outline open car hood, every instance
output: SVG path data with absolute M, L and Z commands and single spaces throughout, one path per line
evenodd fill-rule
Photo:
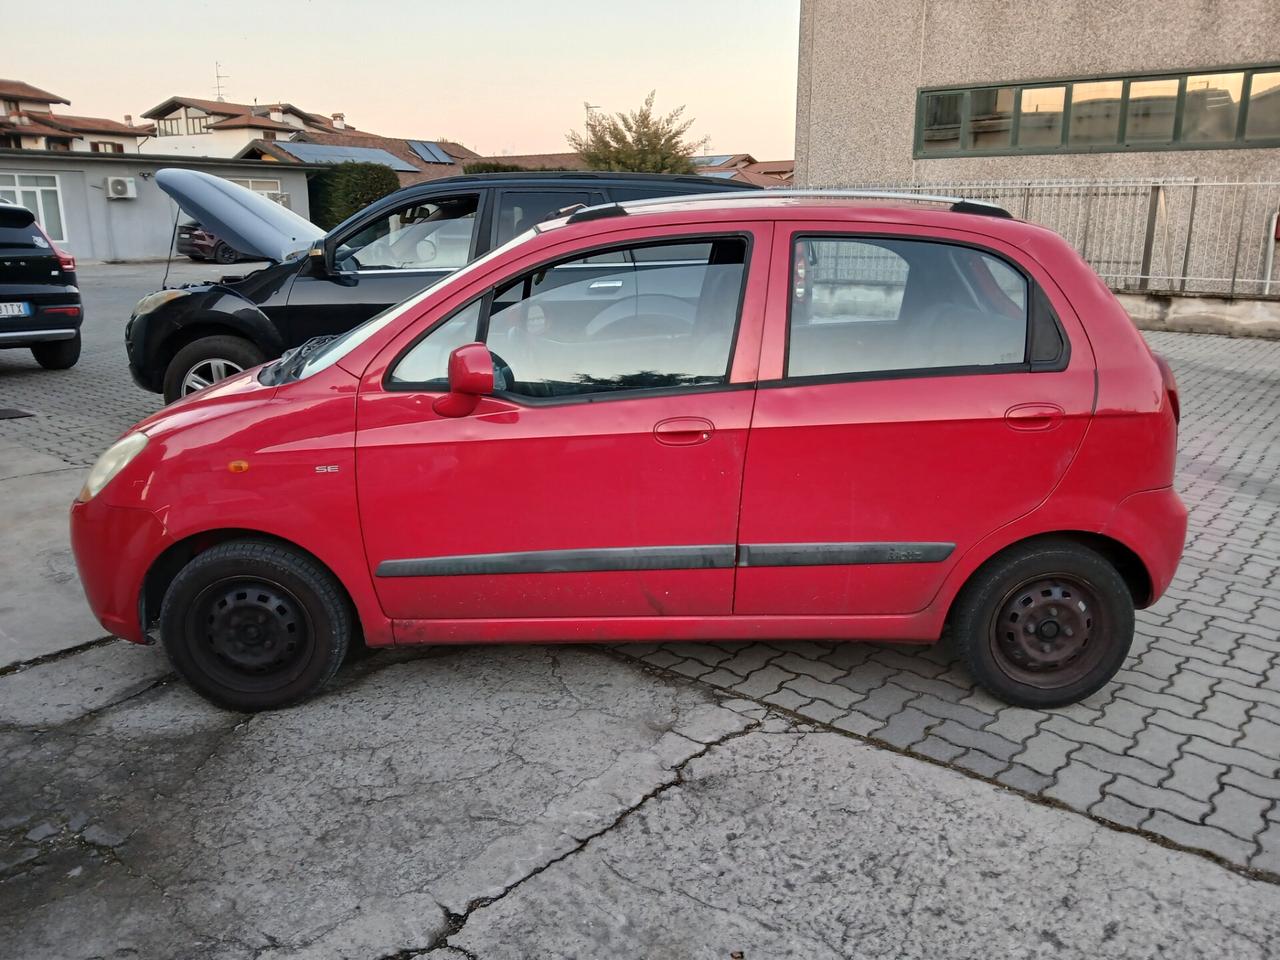
M 178 168 L 163 168 L 156 173 L 155 179 L 160 188 L 173 198 L 184 212 L 199 221 L 203 227 L 243 254 L 279 262 L 308 247 L 326 234 L 322 229 L 283 206 L 228 180 L 198 171 Z

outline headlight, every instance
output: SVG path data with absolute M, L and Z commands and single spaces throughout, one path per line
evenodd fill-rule
M 129 434 L 110 447 L 100 456 L 91 469 L 77 500 L 81 502 L 86 502 L 95 496 L 146 447 L 148 437 L 139 431 Z
M 134 309 L 132 316 L 137 317 L 152 312 L 167 303 L 180 297 L 187 296 L 189 292 L 181 289 L 165 289 L 148 295 L 139 300 Z

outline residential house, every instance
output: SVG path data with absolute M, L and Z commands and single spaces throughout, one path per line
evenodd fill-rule
M 122 122 L 104 118 L 77 116 L 53 112 L 54 104 L 71 104 L 67 99 L 21 81 L 0 79 L 0 148 L 103 153 L 139 153 L 138 141 L 150 136 L 154 130 L 149 126 L 133 126 L 131 117 L 126 116 Z
M 730 155 L 705 155 L 692 158 L 697 173 L 703 176 L 766 187 L 782 187 L 788 184 L 794 171 L 794 161 L 757 161 L 751 154 L 734 154 Z
M 291 163 L 333 164 L 350 161 L 383 163 L 396 172 L 402 186 L 424 181 L 463 174 L 463 164 L 483 159 L 474 151 L 452 141 L 432 141 L 387 137 L 347 128 L 329 130 L 313 129 L 300 131 L 287 141 L 259 139 L 253 141 L 237 154 L 238 158 Z
M 289 103 L 247 104 L 174 96 L 145 112 L 143 116 L 155 121 L 155 138 L 145 145 L 149 153 L 193 156 L 235 158 L 256 140 L 270 141 L 289 140 L 303 132 L 346 132 L 349 128 L 342 113 L 334 113 L 327 117 L 305 111 Z

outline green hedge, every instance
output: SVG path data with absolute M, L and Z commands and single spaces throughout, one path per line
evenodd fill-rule
M 312 221 L 327 231 L 351 215 L 399 188 L 399 180 L 391 168 L 379 163 L 344 162 L 311 179 L 308 187 Z

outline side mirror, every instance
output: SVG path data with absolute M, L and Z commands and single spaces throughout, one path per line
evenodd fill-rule
M 335 246 L 327 237 L 315 242 L 308 254 L 311 266 L 310 275 L 320 278 L 324 278 L 343 286 L 355 286 L 358 282 L 358 276 L 353 272 L 347 272 L 340 269 L 337 265 L 335 259 Z
M 448 366 L 449 393 L 435 400 L 433 406 L 434 412 L 447 417 L 463 417 L 473 412 L 482 396 L 492 393 L 494 386 L 494 368 L 491 354 L 483 343 L 472 343 L 458 347 L 450 354 Z

